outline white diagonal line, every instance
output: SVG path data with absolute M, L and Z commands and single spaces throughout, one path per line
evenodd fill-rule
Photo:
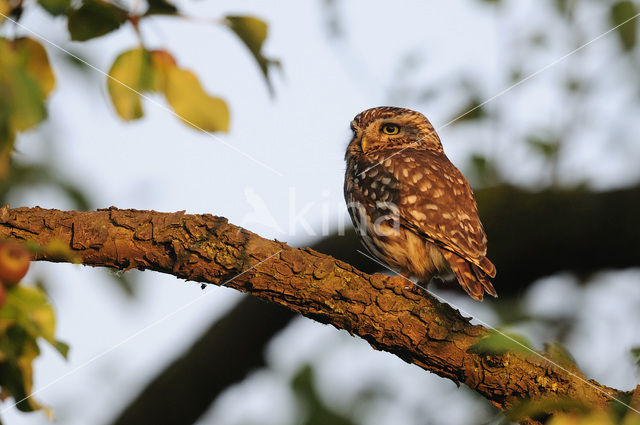
M 284 175 L 280 172 L 249 154 L 227 142 L 221 138 L 205 130 L 189 120 L 178 114 L 170 108 L 141 92 L 131 87 L 69 51 L 56 43 L 50 40 L 29 28 L 19 22 L 0 12 L 1 16 L 45 42 L 70 56 L 99 73 L 108 78 L 127 88 L 149 102 L 159 107 L 165 111 L 184 121 L 190 125 L 231 149 L 272 172 L 282 177 Z
M 463 314 L 473 318 L 485 327 L 497 333 L 520 346 L 524 349 L 539 357 L 573 377 L 600 392 L 610 399 L 617 402 L 635 412 L 640 414 L 640 410 L 637 410 L 619 399 L 609 394 L 592 383 L 576 374 L 570 371 L 548 358 L 506 334 L 480 319 L 476 317 L 440 296 L 434 293 L 403 275 L 392 269 L 382 262 L 358 249 L 359 253 L 406 280 L 415 286 L 423 290 L 440 301 L 449 305 L 457 309 Z
M 412 143 L 369 167 L 358 175 L 358 176 L 381 164 L 387 160 L 409 148 L 428 137 L 435 132 L 437 132 L 451 125 L 467 115 L 509 92 L 510 91 L 540 74 L 597 41 L 624 25 L 640 16 L 640 13 L 637 14 L 594 38 L 588 42 L 582 45 L 557 59 L 503 90 L 476 106 L 472 108 L 426 135 L 418 140 Z
M 116 349 L 132 340 L 182 311 L 199 301 L 211 291 L 207 291 L 177 309 L 137 331 L 118 343 L 112 346 L 108 349 L 84 362 L 80 365 L 69 371 L 18 401 L 3 408 L 0 413 L 4 413 L 18 404 L 42 392 L 67 377 L 75 373 L 108 354 Z M 279 254 L 282 250 L 275 253 L 219 285 L 224 286 Z

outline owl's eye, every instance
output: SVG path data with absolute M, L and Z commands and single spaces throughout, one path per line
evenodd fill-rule
M 386 123 L 382 125 L 381 130 L 384 133 L 388 135 L 395 135 L 399 133 L 400 129 L 401 128 L 397 125 L 392 123 Z

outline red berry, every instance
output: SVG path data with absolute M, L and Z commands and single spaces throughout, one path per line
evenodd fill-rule
M 26 274 L 29 268 L 31 257 L 30 252 L 22 245 L 16 242 L 8 241 L 0 242 L 0 281 L 9 286 L 17 284 Z

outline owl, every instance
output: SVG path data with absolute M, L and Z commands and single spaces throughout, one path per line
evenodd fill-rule
M 397 107 L 377 107 L 360 112 L 351 123 L 353 137 L 348 146 L 345 157 L 347 164 L 344 189 L 345 197 L 352 221 L 363 243 L 371 254 L 399 273 L 416 278 L 425 284 L 435 277 L 445 280 L 456 280 L 473 299 L 482 300 L 485 292 L 496 298 L 497 294 L 490 280 L 496 273 L 495 267 L 486 256 L 487 239 L 479 217 L 474 195 L 466 179 L 445 155 L 438 135 L 428 119 L 419 112 Z

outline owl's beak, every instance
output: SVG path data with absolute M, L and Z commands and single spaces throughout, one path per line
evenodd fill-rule
M 356 124 L 355 120 L 353 121 L 352 121 L 350 125 L 351 129 L 353 132 L 353 138 L 352 140 L 357 142 L 359 138 L 360 143 L 359 143 L 363 152 L 365 152 L 367 147 L 366 141 L 365 141 L 362 133 L 360 127 Z
M 364 152 L 365 154 L 370 146 L 370 145 L 364 137 L 361 137 L 361 141 L 360 143 L 363 154 Z

